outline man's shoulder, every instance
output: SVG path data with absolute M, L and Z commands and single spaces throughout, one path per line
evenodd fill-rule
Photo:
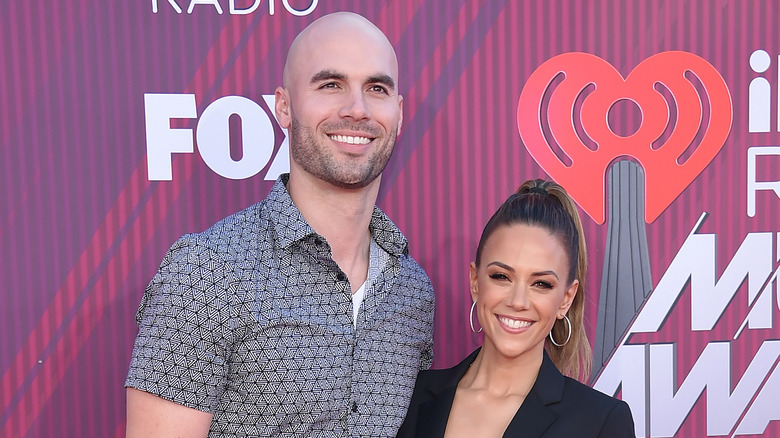
M 285 188 L 283 180 L 280 178 L 275 182 L 266 198 L 220 220 L 204 231 L 190 234 L 192 238 L 208 242 L 221 242 L 227 240 L 233 240 L 235 236 L 243 237 L 248 234 L 257 233 L 269 227 L 274 216 L 279 216 L 279 210 L 288 209 L 291 202 Z
M 421 296 L 432 303 L 434 299 L 432 283 L 427 273 L 422 267 L 409 253 L 409 245 L 403 233 L 381 209 L 375 205 L 370 224 L 370 230 L 374 241 L 386 252 L 397 259 L 400 265 L 399 283 L 404 289 L 417 296 Z
M 432 294 L 433 293 L 431 281 L 427 273 L 424 269 L 414 258 L 407 254 L 403 254 L 399 258 L 401 266 L 401 273 L 402 278 L 406 278 L 409 282 L 414 282 L 418 283 L 421 289 L 428 291 Z
M 369 226 L 372 237 L 385 251 L 394 256 L 403 256 L 408 255 L 408 242 L 402 232 L 392 220 L 378 206 L 374 206 Z
M 263 200 L 248 207 L 242 210 L 231 214 L 218 221 L 204 231 L 190 234 L 194 238 L 207 241 L 221 241 L 230 238 L 235 235 L 242 235 L 257 229 L 263 225 L 263 220 L 261 213 L 265 200 Z
M 421 276 L 425 281 L 429 282 L 427 274 L 417 261 L 409 254 L 409 247 L 407 239 L 398 227 L 379 207 L 375 205 L 370 224 L 370 229 L 373 240 L 388 253 L 399 258 L 401 261 L 403 269 L 415 276 Z
M 169 251 L 168 257 L 185 254 L 189 258 L 201 258 L 205 257 L 226 262 L 232 259 L 245 257 L 249 250 L 263 240 L 263 236 L 268 227 L 267 221 L 261 216 L 264 200 L 220 220 L 204 231 L 184 234 L 174 243 Z
M 237 233 L 244 233 L 260 225 L 263 221 L 261 213 L 267 200 L 262 200 L 244 209 L 227 216 L 215 223 L 207 229 L 199 233 L 193 233 L 192 235 L 207 239 L 218 239 L 230 234 Z

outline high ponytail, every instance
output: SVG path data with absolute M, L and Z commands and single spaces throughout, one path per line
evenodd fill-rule
M 569 341 L 559 347 L 550 342 L 549 337 L 545 342 L 545 347 L 550 357 L 562 373 L 579 380 L 584 380 L 589 377 L 592 360 L 591 348 L 584 329 L 585 285 L 587 265 L 586 246 L 582 225 L 575 203 L 561 186 L 553 182 L 539 179 L 525 181 L 519 189 L 504 202 L 486 224 L 478 245 L 475 263 L 479 267 L 483 248 L 488 238 L 498 227 L 516 224 L 524 224 L 544 228 L 560 240 L 566 252 L 569 263 L 568 285 L 576 279 L 579 283 L 576 294 L 569 309 L 567 316 L 571 322 L 571 335 Z M 560 343 L 566 340 L 569 335 L 569 325 L 563 320 L 556 320 L 550 335 Z

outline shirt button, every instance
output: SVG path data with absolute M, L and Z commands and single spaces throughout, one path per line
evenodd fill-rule
M 354 413 L 356 413 L 358 410 L 358 406 L 356 402 L 354 401 L 353 400 L 352 411 Z

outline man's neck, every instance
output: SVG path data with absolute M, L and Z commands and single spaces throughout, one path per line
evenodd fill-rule
M 349 278 L 353 293 L 365 280 L 367 275 L 370 239 L 369 226 L 377 196 L 380 182 L 379 178 L 364 188 L 358 189 L 342 189 L 308 175 L 291 175 L 287 187 L 290 196 L 306 221 L 316 232 L 324 237 L 330 245 L 333 259 Z

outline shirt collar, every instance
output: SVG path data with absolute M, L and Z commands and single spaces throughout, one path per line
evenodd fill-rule
M 265 204 L 269 215 L 269 219 L 274 225 L 279 242 L 284 248 L 293 243 L 316 233 L 306 221 L 292 200 L 286 188 L 286 184 L 289 180 L 289 174 L 285 173 L 279 176 L 268 194 Z M 398 227 L 375 205 L 370 222 L 369 229 L 373 240 L 381 247 L 391 255 L 398 256 L 408 254 L 408 242 Z

